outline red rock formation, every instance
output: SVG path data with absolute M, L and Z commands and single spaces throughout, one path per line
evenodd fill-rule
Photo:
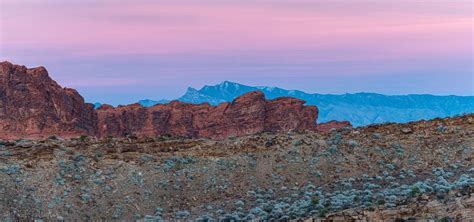
M 328 121 L 330 122 L 322 123 L 318 124 L 317 129 L 318 131 L 323 132 L 327 132 L 331 131 L 331 129 L 351 128 L 352 128 L 352 126 L 350 122 L 346 121 Z
M 325 131 L 331 128 L 340 128 L 351 124 L 330 122 L 317 127 L 316 122 L 318 111 L 317 107 L 304 105 L 305 101 L 288 97 L 266 100 L 262 92 L 257 91 L 248 93 L 237 98 L 230 103 L 223 103 L 217 106 L 212 106 L 207 103 L 199 104 L 191 104 L 175 101 L 168 104 L 161 104 L 146 108 L 138 104 L 134 104 L 115 108 L 109 105 L 104 105 L 95 111 L 92 104 L 87 104 L 76 90 L 62 87 L 49 77 L 47 71 L 43 67 L 28 69 L 24 66 L 14 65 L 8 62 L 0 62 L 0 139 L 11 138 L 36 138 L 54 135 L 66 137 L 85 135 L 97 136 L 101 137 L 110 135 L 115 136 L 135 135 L 140 136 L 151 136 L 170 135 L 196 138 L 203 137 L 219 139 L 234 136 L 239 136 L 263 132 L 314 131 L 318 129 Z
M 262 92 L 257 91 L 248 93 L 237 98 L 232 103 L 223 103 L 217 106 L 211 106 L 207 103 L 197 105 L 174 101 L 169 104 L 161 104 L 146 108 L 136 104 L 114 108 L 107 106 L 102 107 L 97 110 L 99 119 L 98 131 L 100 136 L 112 135 L 117 136 L 133 135 L 142 136 L 148 136 L 171 135 L 189 137 L 204 137 L 220 139 L 232 136 L 238 136 L 263 132 L 284 132 L 293 131 L 316 130 L 316 120 L 318 112 L 316 106 L 304 106 L 305 101 L 293 98 L 283 98 L 267 101 Z
M 50 78 L 45 68 L 43 67 L 28 69 L 24 66 L 14 65 L 8 62 L 0 62 L 0 138 L 13 138 L 28 137 L 35 138 L 44 136 L 55 135 L 66 136 L 96 133 L 96 115 L 91 104 L 85 104 L 83 99 L 75 89 L 63 88 Z

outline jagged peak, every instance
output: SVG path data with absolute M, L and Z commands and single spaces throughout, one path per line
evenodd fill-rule
M 235 82 L 227 81 L 229 80 L 225 80 L 218 84 L 219 85 L 242 85 L 240 84 Z
M 201 90 L 205 90 L 210 88 L 214 88 L 225 89 L 231 87 L 238 88 L 245 85 L 235 82 L 225 80 L 215 85 L 204 85 L 201 89 Z
M 186 91 L 188 92 L 186 93 L 190 92 L 195 93 L 193 92 L 198 92 L 198 90 L 192 87 L 188 87 Z

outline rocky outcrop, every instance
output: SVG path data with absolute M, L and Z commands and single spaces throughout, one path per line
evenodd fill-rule
M 90 135 L 96 134 L 96 128 L 97 118 L 92 105 L 84 103 L 84 100 L 75 89 L 63 88 L 50 78 L 47 71 L 44 67 L 33 68 L 29 69 L 24 66 L 14 65 L 8 62 L 0 62 L 0 138 L 25 138 L 29 137 L 34 138 L 52 135 L 68 136 L 85 134 Z
M 352 126 L 350 122 L 346 121 L 331 121 L 327 122 L 318 124 L 317 129 L 318 131 L 323 132 L 328 132 L 332 130 L 333 129 L 350 128 L 352 128 Z
M 305 101 L 289 97 L 283 97 L 270 100 L 266 100 L 263 93 L 259 91 L 250 92 L 239 97 L 230 102 L 225 102 L 213 107 L 210 103 L 195 104 L 173 101 L 167 104 L 160 104 L 150 107 L 144 107 L 139 104 L 115 107 L 108 105 L 102 105 L 100 109 L 94 110 L 93 105 L 86 103 L 76 90 L 62 87 L 49 77 L 48 73 L 44 67 L 33 68 L 29 69 L 24 66 L 14 65 L 8 62 L 0 62 L 0 138 L 6 139 L 19 138 L 39 138 L 54 135 L 69 137 L 84 135 L 103 137 L 108 136 L 125 136 L 129 135 L 154 137 L 164 135 L 169 135 L 193 138 L 202 137 L 218 139 L 264 132 L 315 131 L 319 129 L 325 131 L 329 129 L 350 126 L 350 123 L 344 123 L 331 122 L 323 125 L 318 128 L 316 124 L 318 109 L 314 106 L 305 106 Z
M 230 103 L 222 103 L 217 106 L 212 106 L 207 103 L 197 105 L 175 101 L 168 104 L 161 104 L 146 108 L 138 104 L 117 107 L 103 106 L 97 110 L 99 120 L 98 129 L 100 136 L 124 136 L 128 135 L 149 136 L 170 135 L 188 137 L 203 137 L 219 139 L 234 136 L 253 134 L 261 132 L 284 132 L 293 131 L 316 130 L 316 122 L 318 110 L 315 106 L 304 106 L 305 101 L 293 98 L 286 97 L 273 100 L 266 100 L 262 92 L 256 91 L 242 95 Z

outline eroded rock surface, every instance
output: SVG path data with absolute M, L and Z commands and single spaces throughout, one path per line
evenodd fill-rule
M 212 106 L 206 103 L 197 105 L 174 101 L 168 104 L 162 104 L 147 108 L 137 104 L 115 107 L 104 105 L 99 110 L 94 110 L 92 104 L 85 103 L 83 99 L 75 89 L 63 88 L 50 78 L 45 68 L 41 67 L 28 69 L 24 66 L 14 65 L 8 62 L 1 62 L 0 67 L 0 138 L 8 139 L 17 138 L 42 138 L 54 135 L 65 137 L 77 137 L 83 135 L 102 137 L 107 136 L 145 136 L 152 137 L 168 135 L 193 138 L 202 137 L 220 139 L 232 136 L 239 136 L 265 132 L 287 132 L 291 131 L 302 132 L 306 130 L 315 131 L 318 109 L 314 106 L 305 106 L 303 100 L 287 97 L 278 98 L 273 100 L 266 100 L 262 92 L 258 91 L 248 93 L 237 98 L 230 103 L 226 102 L 216 106 Z
M 147 108 L 137 104 L 113 108 L 109 106 L 104 106 L 98 109 L 99 123 L 99 135 L 104 136 L 108 135 L 119 136 L 133 135 L 142 136 L 153 136 L 168 135 L 188 137 L 202 137 L 222 139 L 231 136 L 237 136 L 253 134 L 263 132 L 280 132 L 312 130 L 316 130 L 317 107 L 313 106 L 305 106 L 303 100 L 291 98 L 280 98 L 273 100 L 266 100 L 262 92 L 254 91 L 237 98 L 232 103 L 223 103 L 217 106 L 212 106 L 206 103 L 197 105 L 174 101 L 168 104 L 162 104 Z
M 47 71 L 44 67 L 33 68 L 29 69 L 24 66 L 14 65 L 8 62 L 0 62 L 0 138 L 36 138 L 44 136 L 55 135 L 65 136 L 92 135 L 96 134 L 96 127 L 97 119 L 96 114 L 91 104 L 86 104 L 83 99 L 76 90 L 68 88 L 63 88 L 50 78 Z

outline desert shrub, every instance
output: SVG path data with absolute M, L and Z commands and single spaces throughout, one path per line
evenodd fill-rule
M 239 200 L 235 202 L 235 206 L 238 207 L 244 207 L 245 205 L 245 203 L 241 200 Z
M 447 193 L 452 188 L 450 184 L 444 177 L 440 176 L 439 176 L 437 180 L 433 185 L 434 190 L 439 193 Z
M 21 173 L 21 169 L 20 165 L 16 164 L 12 164 L 14 165 L 9 165 L 1 167 L 0 168 L 0 172 L 7 173 L 5 174 L 12 175 Z
M 157 222 L 162 221 L 162 218 L 158 216 L 146 215 L 145 216 L 143 219 L 145 222 Z
M 439 177 L 440 176 L 444 176 L 446 173 L 443 168 L 437 167 L 438 168 L 434 168 L 432 171 L 433 174 Z
M 443 125 L 441 125 L 437 127 L 436 130 L 438 132 L 443 133 L 448 131 L 448 127 Z
M 250 214 L 255 215 L 256 217 L 264 219 L 265 218 L 268 216 L 268 213 L 259 207 L 255 207 L 250 210 Z
M 320 203 L 320 199 L 319 196 L 316 196 L 311 199 L 311 204 L 313 205 L 317 205 Z
M 325 217 L 328 212 L 329 212 L 329 208 L 325 207 L 318 210 L 318 216 L 321 217 Z
M 373 133 L 372 138 L 375 139 L 381 139 L 382 137 L 380 133 Z
M 459 178 L 458 180 L 454 181 L 452 186 L 455 188 L 462 188 L 474 186 L 474 178 L 471 177 L 465 174 L 462 174 Z
M 411 195 L 409 196 L 415 197 L 419 195 L 421 193 L 420 188 L 416 187 L 418 186 L 415 186 L 411 187 L 411 189 L 409 194 Z
M 118 219 L 121 218 L 122 214 L 123 216 L 124 206 L 120 204 L 119 204 L 117 205 L 116 205 L 112 216 L 114 219 Z
M 201 217 L 196 218 L 196 222 L 209 222 L 216 221 L 212 218 L 213 217 L 207 214 L 203 215 L 199 216 Z
M 290 206 L 289 210 L 289 214 L 294 217 L 301 217 L 306 215 L 306 214 L 309 210 L 311 206 L 311 201 L 307 201 L 303 199 L 301 199 L 296 201 Z
M 333 145 L 337 145 L 341 144 L 341 143 L 343 140 L 342 135 L 338 132 L 334 132 L 336 133 L 332 133 L 330 138 L 326 141 L 328 143 L 326 144 Z
M 408 169 L 407 172 L 408 176 L 412 177 L 416 177 L 416 175 L 415 175 L 413 170 L 412 169 Z
M 358 142 L 354 140 L 350 140 L 346 143 L 352 148 L 353 148 L 357 146 L 358 146 Z
M 396 165 L 392 163 L 388 163 L 387 165 L 386 163 L 386 168 L 388 168 L 390 170 L 394 170 L 396 167 Z
M 154 158 L 152 155 L 148 154 L 144 154 L 140 157 L 140 161 L 145 162 L 149 162 L 153 160 Z
M 367 189 L 371 190 L 374 189 L 380 188 L 380 185 L 370 183 L 366 183 L 365 185 L 364 183 L 364 188 Z
M 338 152 L 338 148 L 337 145 L 332 145 L 328 148 L 328 151 L 330 154 L 334 154 Z
M 352 206 L 353 201 L 355 197 L 355 195 L 351 192 L 347 192 L 345 193 L 338 193 L 330 197 L 332 207 L 335 209 L 346 209 Z
M 266 202 L 265 202 L 261 204 L 260 207 L 262 209 L 266 212 L 269 213 L 273 210 L 273 204 Z
M 393 195 L 391 195 L 387 197 L 386 200 L 391 203 L 395 203 L 397 200 L 398 199 L 397 196 Z
M 349 182 L 342 182 L 341 184 L 345 189 L 349 189 L 352 188 L 352 184 Z
M 79 137 L 79 141 L 82 142 L 86 142 L 88 140 L 88 136 L 86 135 L 82 135 Z
M 192 214 L 188 213 L 190 212 L 186 210 L 179 210 L 181 211 L 177 211 L 175 214 L 176 218 L 181 219 L 183 219 L 188 217 Z
M 82 201 L 87 202 L 88 202 L 92 199 L 91 195 L 87 193 L 84 193 L 80 195 Z
M 455 163 L 451 164 L 450 163 L 450 167 L 454 169 L 458 169 L 460 167 Z
M 370 177 L 369 176 L 369 175 L 365 173 L 363 174 L 362 175 L 362 179 L 365 181 L 370 181 L 374 179 Z
M 377 199 L 377 204 L 380 205 L 384 205 L 386 203 L 384 199 L 379 199 L 378 201 Z
M 293 146 L 299 146 L 303 144 L 304 143 L 303 140 L 296 140 L 294 141 L 293 142 Z
M 403 148 L 400 144 L 396 143 L 397 144 L 392 144 L 392 146 L 390 146 L 394 149 L 398 156 L 402 157 L 404 156 L 404 152 L 405 152 Z
M 11 153 L 13 152 L 11 152 L 8 150 L 0 150 L 0 156 L 5 156 L 6 157 L 14 155 Z M 2 148 L 1 145 L 0 148 Z
M 143 174 L 142 172 L 131 171 L 128 176 L 128 180 L 132 183 L 139 186 L 143 186 L 144 183 Z
M 417 182 L 411 186 L 413 188 L 411 189 L 416 189 L 421 193 L 428 193 L 433 191 L 433 188 L 425 182 L 421 181 L 419 181 Z M 415 187 L 417 188 L 414 188 Z

